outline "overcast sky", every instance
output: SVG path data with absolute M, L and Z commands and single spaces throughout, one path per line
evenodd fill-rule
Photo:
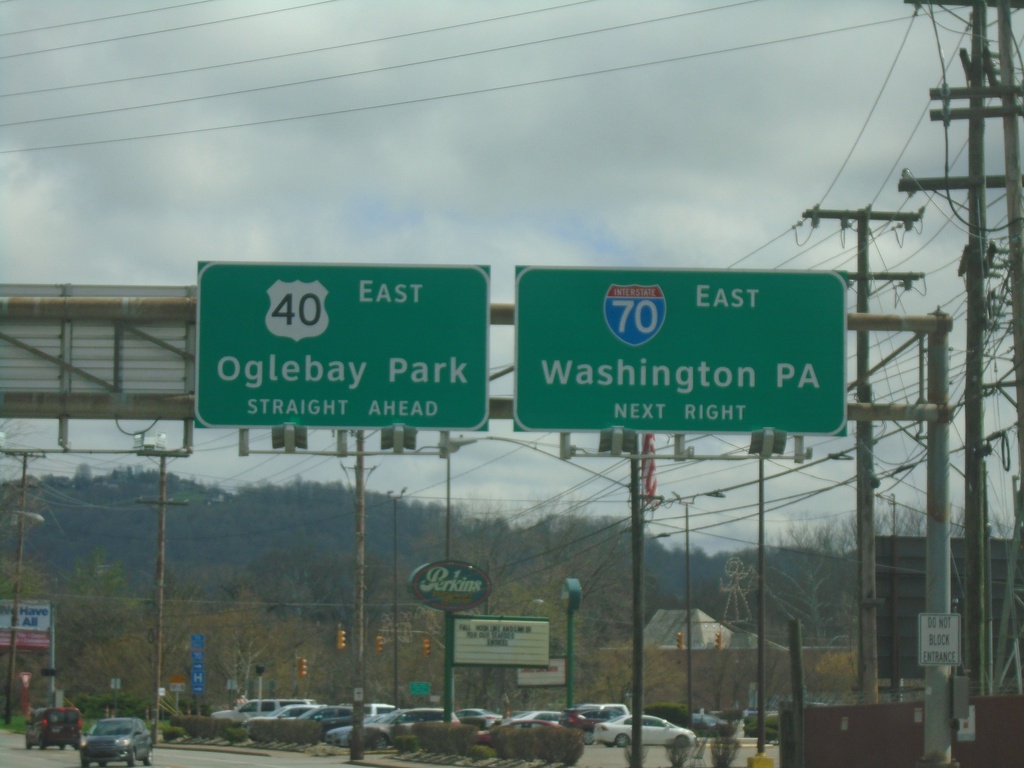
M 4 284 L 195 286 L 199 261 L 484 265 L 491 269 L 491 302 L 513 302 L 516 265 L 674 269 L 856 269 L 856 232 L 826 218 L 815 230 L 802 214 L 809 208 L 924 212 L 923 223 L 912 230 L 875 225 L 871 269 L 923 273 L 910 288 L 879 281 L 871 298 L 871 312 L 921 314 L 943 309 L 964 329 L 963 283 L 956 270 L 965 240 L 961 195 L 903 194 L 896 187 L 902 173 L 922 178 L 966 174 L 966 124 L 930 122 L 928 88 L 965 85 L 957 50 L 967 45 L 967 11 L 916 9 L 900 0 L 582 1 L 294 0 L 11 1 L 0 4 L 0 177 Z M 557 460 L 557 435 L 513 432 L 508 422 L 493 421 L 487 438 L 452 457 L 452 495 L 456 503 L 513 514 L 554 499 L 565 509 L 583 501 L 600 514 L 628 518 L 626 462 L 603 459 Z M 717 550 L 755 541 L 756 468 L 750 461 L 658 462 L 659 492 L 671 499 L 727 490 L 725 499 L 698 495 L 691 508 L 698 546 Z M 197 429 L 195 457 L 173 461 L 172 471 L 229 489 L 262 481 L 352 479 L 352 458 L 238 456 L 236 432 Z M 792 460 L 768 464 L 769 536 L 806 521 L 846 521 L 854 508 L 853 462 L 826 461 L 795 472 Z M 917 427 L 879 426 L 879 493 L 923 511 L 925 468 L 893 471 L 924 458 Z M 446 465 L 435 457 L 370 458 L 369 489 L 444 502 Z M 876 399 L 903 402 L 918 398 L 917 355 L 912 349 L 874 379 Z M 84 461 L 103 471 L 144 458 L 53 453 L 32 463 L 32 472 L 70 474 Z M 73 447 L 127 447 L 127 432 L 150 425 L 74 423 Z M 1009 519 L 1011 470 L 990 461 L 990 498 L 996 519 Z M 56 448 L 54 424 L 9 425 L 17 447 Z M 690 437 L 700 456 L 745 452 L 745 435 Z M 1002 125 L 993 119 L 986 129 L 988 170 L 1003 173 Z M 512 364 L 511 329 L 492 330 L 492 371 Z M 816 459 L 854 448 L 852 436 L 807 439 Z M 1015 420 L 1008 403 L 992 398 L 986 404 L 993 431 Z M 656 511 L 658 533 L 681 530 L 682 505 Z M 953 433 L 953 506 L 961 506 L 959 427 Z M 989 192 L 989 226 L 1002 227 L 1007 217 L 1002 193 Z M 906 339 L 880 333 L 871 339 L 874 363 Z M 964 343 L 953 340 L 952 372 L 962 373 Z M 510 375 L 493 383 L 492 395 L 511 395 Z M 179 424 L 160 424 L 173 442 L 182 438 Z M 329 433 L 312 436 L 312 447 L 327 449 Z M 596 449 L 596 437 L 583 434 L 572 442 Z

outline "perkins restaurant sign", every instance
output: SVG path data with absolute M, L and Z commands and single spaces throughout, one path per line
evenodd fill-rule
M 423 565 L 414 570 L 410 576 L 409 584 L 415 597 L 428 606 L 439 610 L 450 611 L 468 610 L 484 602 L 489 596 L 491 589 L 491 583 L 487 574 L 471 564 L 457 561 L 440 561 Z

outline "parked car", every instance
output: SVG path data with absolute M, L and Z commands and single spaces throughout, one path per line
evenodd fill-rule
M 331 729 L 324 736 L 324 741 L 328 744 L 340 747 L 348 747 L 351 733 L 353 729 L 353 725 L 350 721 L 348 724 Z M 392 711 L 375 715 L 365 716 L 363 722 L 364 730 L 381 719 L 393 715 Z
M 377 720 L 365 729 L 365 746 L 369 749 L 383 749 L 394 746 L 395 726 L 410 725 L 420 722 L 441 721 L 444 717 L 444 710 L 440 708 L 412 708 L 403 710 L 397 710 Z M 453 714 L 451 722 L 456 724 L 461 721 Z
M 67 745 L 77 750 L 81 741 L 82 716 L 80 711 L 72 707 L 61 707 L 59 708 L 40 708 L 33 711 L 26 725 L 25 740 L 26 750 L 36 745 L 41 749 L 51 746 L 58 746 L 63 750 Z
M 693 731 L 674 724 L 661 718 L 645 714 L 642 718 L 641 732 L 644 745 L 695 744 L 696 736 Z M 610 747 L 627 747 L 632 739 L 633 715 L 627 715 L 596 724 L 595 732 L 596 741 Z
M 558 724 L 561 717 L 561 711 L 543 710 L 532 710 L 530 711 L 524 711 L 514 712 L 511 717 L 505 720 L 504 722 L 523 720 L 545 720 Z
M 307 713 L 301 718 L 315 720 L 320 722 L 322 727 L 322 740 L 328 741 L 327 735 L 333 730 L 341 728 L 350 728 L 353 722 L 354 708 L 350 703 L 345 705 L 329 706 Z M 394 705 L 382 703 L 364 703 L 363 707 L 364 717 L 364 725 L 372 719 L 396 710 Z M 343 746 L 347 745 L 348 732 L 344 733 L 345 743 L 337 746 Z M 340 736 L 336 735 L 335 740 Z
M 461 721 L 471 718 L 483 721 L 483 727 L 488 728 L 503 718 L 500 714 L 485 709 L 475 708 L 467 708 L 456 711 L 454 715 Z
M 153 744 L 151 734 L 145 723 L 141 719 L 124 717 L 102 719 L 95 722 L 83 738 L 80 747 L 81 765 L 86 768 L 94 761 L 104 766 L 111 762 L 124 762 L 129 766 L 134 766 L 139 759 L 145 766 L 153 765 Z
M 585 745 L 593 744 L 595 740 L 595 728 L 598 724 L 614 718 L 621 717 L 629 714 L 627 706 L 620 704 L 593 704 L 578 706 L 564 710 L 560 715 L 559 724 L 565 727 L 578 728 L 584 731 L 583 740 Z
M 726 720 L 710 713 L 699 713 L 692 713 L 690 727 L 695 731 L 701 732 L 712 731 L 717 731 L 718 729 L 732 724 Z
M 491 746 L 493 743 L 493 735 L 496 730 L 509 728 L 516 729 L 547 728 L 553 727 L 560 728 L 559 724 L 550 720 L 528 719 L 521 719 L 511 720 L 511 719 L 486 730 L 480 730 L 476 736 L 476 743 Z
M 231 709 L 213 712 L 211 716 L 215 718 L 232 720 L 236 722 L 242 722 L 254 716 L 268 715 L 288 705 L 299 704 L 312 705 L 316 703 L 313 699 L 290 699 L 264 698 L 250 700 Z
M 321 726 L 321 739 L 325 737 L 328 731 L 338 727 L 350 725 L 352 721 L 353 709 L 350 705 L 343 706 L 323 705 L 301 714 L 298 719 L 317 721 Z
M 320 705 L 310 704 L 289 704 L 265 715 L 257 716 L 252 717 L 242 723 L 243 727 L 249 728 L 253 722 L 272 720 L 278 719 L 297 718 L 321 707 Z
M 384 715 L 370 723 L 364 723 L 364 746 L 368 749 L 382 749 L 394 746 L 395 726 L 410 725 L 420 722 L 441 721 L 444 717 L 444 710 L 440 708 L 410 708 L 391 712 Z M 451 722 L 459 724 L 458 718 L 453 715 Z

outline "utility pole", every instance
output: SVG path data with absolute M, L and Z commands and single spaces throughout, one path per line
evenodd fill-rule
M 188 501 L 167 501 L 167 455 L 160 455 L 159 498 L 155 500 L 137 499 L 140 504 L 156 504 L 158 508 L 157 547 L 155 570 L 155 601 L 156 605 L 153 695 L 154 701 L 153 720 L 151 726 L 153 740 L 156 744 L 159 732 L 160 708 L 160 693 L 162 673 L 164 592 L 166 511 L 167 504 L 186 506 Z
M 1000 0 L 998 14 L 999 55 L 1003 113 L 1005 169 L 1009 262 L 1014 347 L 1013 354 L 1018 426 L 1024 422 L 1024 224 L 1023 215 L 1018 98 L 1013 89 L 1016 82 L 1013 61 L 1014 49 L 1009 0 Z M 1008 615 L 1014 603 L 1014 561 L 1011 561 L 1011 568 L 1008 574 L 996 656 L 999 679 L 994 681 L 996 687 L 1005 676 L 1005 661 L 1010 623 Z M 1015 508 L 1014 543 L 1019 546 L 1024 517 L 1019 494 L 1015 492 Z M 1017 428 L 1018 457 L 1024 457 L 1024 429 Z M 1013 558 L 1020 558 L 1019 549 L 1014 551 Z
M 859 689 L 867 702 L 876 703 L 878 699 L 878 649 L 876 628 L 878 603 L 875 573 L 876 551 L 875 544 L 874 493 L 879 483 L 874 473 L 874 433 L 872 420 L 857 421 L 856 436 L 857 485 L 856 490 L 858 565 L 858 672 Z M 872 276 L 869 271 L 870 221 L 879 221 L 902 224 L 907 230 L 923 217 L 923 210 L 915 212 L 877 212 L 868 207 L 858 210 L 823 210 L 816 206 L 802 213 L 816 227 L 820 219 L 839 219 L 845 229 L 852 220 L 857 224 L 857 311 L 861 314 L 869 313 L 870 284 Z M 859 404 L 871 404 L 869 337 L 867 331 L 857 331 L 856 397 Z
M 987 693 L 987 614 L 985 544 L 987 517 L 984 489 L 984 411 L 982 387 L 985 353 L 984 345 L 987 322 L 985 315 L 986 190 L 984 184 L 973 184 L 968 190 L 968 239 L 960 271 L 964 276 L 967 301 L 964 410 L 965 472 L 965 495 L 964 508 L 966 581 L 965 588 L 964 654 L 969 677 L 977 683 L 980 695 Z M 985 100 L 981 90 L 985 86 L 986 26 L 986 9 L 984 3 L 975 3 L 972 13 L 971 52 L 966 65 L 969 91 L 968 146 L 968 175 L 973 178 L 984 178 L 984 143 L 985 119 L 982 114 Z
M 17 640 L 19 619 L 22 566 L 24 547 L 25 518 L 27 495 L 27 465 L 29 457 L 29 453 L 22 453 L 22 473 L 19 506 L 17 512 L 17 535 L 15 572 L 11 619 L 10 644 L 6 685 L 6 700 L 4 716 L 4 722 L 10 725 L 12 718 L 13 686 L 16 669 L 16 662 Z
M 984 438 L 983 405 L 984 338 L 987 325 L 985 313 L 985 281 L 987 264 L 986 189 L 1006 189 L 1007 195 L 1010 244 L 1011 296 L 1014 344 L 1014 371 L 1018 423 L 1024 422 L 1024 380 L 1024 334 L 1021 317 L 1024 310 L 1024 284 L 1020 237 L 1020 198 L 1021 178 L 1017 124 L 1021 110 L 1013 73 L 1009 9 L 1024 7 L 1020 0 L 1000 0 L 1000 56 L 1002 63 L 1002 85 L 991 63 L 985 36 L 987 24 L 986 5 L 995 5 L 994 0 L 952 3 L 972 8 L 971 52 L 960 51 L 968 83 L 967 88 L 951 88 L 946 84 L 929 92 L 932 99 L 942 101 L 942 107 L 931 111 L 931 119 L 949 126 L 951 120 L 968 120 L 968 176 L 902 179 L 898 188 L 904 192 L 968 190 L 968 240 L 959 271 L 965 278 L 967 301 L 964 414 L 965 466 L 965 586 L 964 657 L 969 677 L 981 693 L 991 690 L 991 636 L 987 542 L 987 515 L 984 479 L 984 458 L 988 451 Z M 1001 117 L 1004 122 L 1006 165 L 1005 177 L 984 174 L 984 120 L 990 117 Z M 951 100 L 968 99 L 968 108 L 951 108 Z M 1024 438 L 1018 429 L 1018 456 L 1024 458 Z M 985 107 L 985 99 L 1001 98 L 1001 106 Z

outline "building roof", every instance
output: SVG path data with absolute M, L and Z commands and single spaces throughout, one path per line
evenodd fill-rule
M 678 632 L 682 632 L 685 640 L 687 635 L 687 610 L 667 610 L 661 609 L 656 612 L 644 630 L 644 645 L 676 648 Z M 692 619 L 693 641 L 685 645 L 694 649 L 715 648 L 716 635 L 721 631 L 724 647 L 729 648 L 733 643 L 734 632 L 714 618 L 698 609 L 694 609 Z

